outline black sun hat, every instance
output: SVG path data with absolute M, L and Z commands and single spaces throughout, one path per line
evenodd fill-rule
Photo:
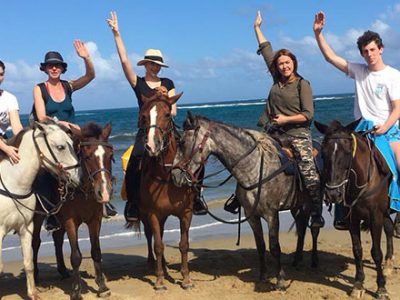
M 67 69 L 67 63 L 64 62 L 63 58 L 59 52 L 54 51 L 50 51 L 46 53 L 43 63 L 40 63 L 40 70 L 43 71 L 44 71 L 47 64 L 60 64 L 62 65 L 64 69 L 63 74 Z

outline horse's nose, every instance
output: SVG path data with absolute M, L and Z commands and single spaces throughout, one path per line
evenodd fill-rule
M 342 199 L 343 195 L 341 190 L 326 190 L 325 192 L 325 196 L 326 200 L 330 203 L 338 203 Z
M 173 169 L 171 172 L 173 182 L 176 186 L 181 187 L 184 185 L 185 181 L 185 177 L 182 170 L 178 169 Z

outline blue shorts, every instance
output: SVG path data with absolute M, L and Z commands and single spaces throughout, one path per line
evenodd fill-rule
M 384 135 L 384 136 L 389 143 L 396 142 L 400 142 L 400 132 L 399 125 L 393 125 Z

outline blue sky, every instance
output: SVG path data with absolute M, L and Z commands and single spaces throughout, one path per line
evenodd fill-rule
M 253 29 L 253 23 L 257 9 L 261 10 L 263 18 L 262 30 L 275 49 L 290 48 L 299 60 L 299 72 L 310 81 L 315 95 L 353 92 L 353 81 L 324 61 L 317 47 L 313 36 L 312 25 L 315 12 L 322 10 L 326 13 L 327 21 L 324 31 L 325 35 L 337 53 L 349 60 L 363 62 L 354 43 L 363 31 L 370 29 L 380 33 L 385 44 L 384 57 L 385 63 L 400 69 L 400 1 L 377 0 L 300 0 L 296 1 L 210 0 L 195 1 L 185 0 L 156 0 L 148 1 L 126 0 L 91 0 L 45 1 L 16 0 L 12 1 L 1 1 L 0 57 L 6 64 L 6 78 L 2 86 L 18 97 L 22 113 L 28 112 L 32 104 L 32 89 L 35 84 L 46 79 L 45 74 L 39 71 L 39 63 L 43 61 L 44 55 L 49 50 L 59 51 L 69 65 L 68 72 L 63 75 L 63 79 L 75 79 L 83 73 L 83 63 L 76 55 L 72 45 L 74 39 L 79 38 L 87 44 L 96 69 L 96 79 L 85 88 L 74 93 L 73 101 L 77 110 L 129 107 L 136 106 L 137 101 L 121 70 L 111 32 L 105 21 L 111 10 L 115 10 L 119 18 L 120 30 L 132 64 L 139 75 L 143 75 L 143 67 L 136 67 L 136 63 L 147 48 L 160 48 L 170 68 L 163 70 L 161 76 L 169 77 L 175 82 L 176 90 L 185 92 L 179 103 L 207 102 L 265 98 L 271 85 L 271 79 L 261 58 L 255 54 L 257 45 Z

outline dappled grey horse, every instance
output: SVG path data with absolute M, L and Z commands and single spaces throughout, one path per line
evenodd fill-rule
M 184 131 L 181 141 L 180 150 L 175 157 L 173 175 L 174 180 L 177 185 L 189 184 L 195 186 L 198 181 L 197 175 L 206 163 L 209 155 L 215 155 L 228 170 L 237 180 L 236 194 L 244 210 L 254 234 L 260 262 L 260 280 L 265 280 L 266 276 L 265 253 L 266 249 L 264 239 L 261 218 L 265 219 L 268 224 L 269 232 L 269 245 L 270 251 L 277 264 L 277 289 L 285 289 L 285 275 L 280 262 L 281 251 L 279 241 L 279 211 L 290 210 L 295 218 L 298 236 L 297 247 L 293 265 L 297 265 L 301 261 L 307 224 L 310 212 L 310 200 L 304 192 L 300 192 L 299 186 L 295 176 L 286 175 L 282 170 L 279 154 L 271 138 L 267 134 L 252 130 L 244 129 L 209 120 L 199 116 L 192 116 L 189 112 L 184 123 Z M 312 260 L 312 266 L 316 268 L 318 264 L 317 247 L 317 240 L 320 228 L 311 229 L 313 239 Z

